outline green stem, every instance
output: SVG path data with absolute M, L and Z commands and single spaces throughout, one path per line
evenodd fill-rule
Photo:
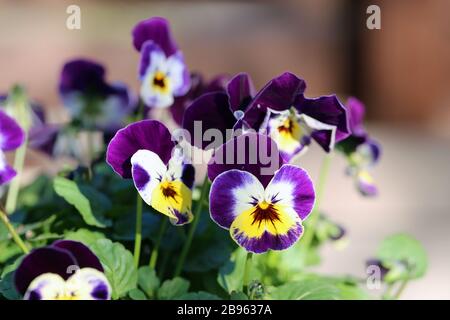
M 203 183 L 200 196 L 194 214 L 194 220 L 187 236 L 186 242 L 183 247 L 175 270 L 174 277 L 176 277 L 180 275 L 186 258 L 190 248 L 193 238 L 196 229 L 199 223 L 204 201 L 207 194 L 209 183 L 208 176 L 206 173 Z
M 243 276 L 242 291 L 245 292 L 245 290 L 248 296 L 249 294 L 249 288 L 250 276 L 252 268 L 252 263 L 253 253 L 249 252 L 248 251 L 245 261 L 244 272 Z
M 316 199 L 314 208 L 311 214 L 310 221 L 307 229 L 305 229 L 305 234 L 303 238 L 303 247 L 306 253 L 308 251 L 311 245 L 315 231 L 315 228 L 320 216 L 320 211 L 319 213 L 321 203 L 323 196 L 328 174 L 331 161 L 331 154 L 326 154 L 323 160 L 320 171 L 316 191 Z
M 407 285 L 408 281 L 407 279 L 403 281 L 400 286 L 397 292 L 393 297 L 396 301 L 397 300 L 399 299 L 401 295 L 404 291 Z
M 24 88 L 18 85 L 15 85 L 8 94 L 7 105 L 11 105 L 14 116 L 25 133 L 25 137 L 24 142 L 20 148 L 18 148 L 15 154 L 14 165 L 14 169 L 17 173 L 17 176 L 12 181 L 9 188 L 6 201 L 6 212 L 11 214 L 16 210 L 21 178 L 24 166 L 28 141 L 28 132 L 31 126 L 31 113 L 28 101 Z
M 149 264 L 150 268 L 155 269 L 157 260 L 158 259 L 158 255 L 160 244 L 166 229 L 168 220 L 166 217 L 163 217 L 157 236 L 156 242 L 151 254 L 150 260 Z
M 20 182 L 25 161 L 27 145 L 27 141 L 28 139 L 26 134 L 25 142 L 22 145 L 16 152 L 14 162 L 14 168 L 17 173 L 16 177 L 12 181 L 8 190 L 5 208 L 7 212 L 12 213 L 16 210 L 17 204 L 17 200 L 20 188 Z
M 136 209 L 136 224 L 135 237 L 134 258 L 134 262 L 137 269 L 139 267 L 140 255 L 141 248 L 142 234 L 142 219 L 143 205 L 143 201 L 141 197 L 138 192 L 137 196 Z
M 0 218 L 8 230 L 11 235 L 13 239 L 20 248 L 25 254 L 29 254 L 29 250 L 28 248 L 18 234 L 13 226 L 10 222 L 6 212 L 1 209 L 0 210 Z

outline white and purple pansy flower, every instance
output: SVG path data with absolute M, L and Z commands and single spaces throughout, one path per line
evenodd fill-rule
M 195 170 L 193 166 L 187 163 L 178 151 L 169 131 L 163 124 L 155 120 L 144 120 L 132 124 L 118 131 L 110 143 L 107 150 L 107 162 L 115 172 L 124 178 L 132 178 L 135 186 L 141 196 L 146 203 L 157 211 L 167 216 L 174 225 L 182 225 L 192 221 L 192 192 L 195 176 Z
M 14 274 L 14 281 L 17 291 L 21 294 L 25 300 L 111 300 L 111 287 L 106 277 L 102 266 L 99 260 L 91 250 L 83 244 L 79 242 L 66 240 L 60 240 L 47 247 L 35 249 L 24 258 Z
M 210 192 L 210 208 L 211 218 L 220 226 L 229 230 L 231 236 L 237 244 L 254 253 L 263 253 L 269 250 L 281 250 L 289 248 L 300 238 L 303 232 L 302 222 L 308 217 L 314 205 L 315 194 L 312 182 L 307 173 L 299 167 L 279 162 L 279 156 L 275 153 L 268 157 L 260 153 L 262 149 L 268 150 L 267 145 L 276 146 L 274 142 L 266 136 L 257 134 L 245 134 L 235 138 L 217 150 L 212 160 L 216 163 L 208 164 L 208 174 L 213 180 Z M 242 146 L 246 149 L 257 143 L 251 139 L 258 139 L 259 143 L 257 151 L 260 156 L 253 164 L 244 163 L 239 165 L 224 163 L 217 163 L 217 154 L 230 154 L 223 149 Z M 264 170 L 259 170 L 267 157 L 271 159 L 277 163 L 271 167 L 272 171 Z M 249 155 L 255 153 L 238 149 L 236 153 Z M 250 138 L 248 145 L 238 142 Z
M 316 98 L 307 98 L 304 94 L 306 87 L 305 81 L 291 73 L 287 72 L 270 81 L 254 98 L 245 113 L 243 120 L 250 126 L 268 134 L 276 141 L 284 158 L 289 162 L 295 155 L 305 151 L 313 139 L 327 152 L 330 152 L 336 143 L 346 138 L 350 132 L 347 113 L 345 107 L 340 103 L 335 95 L 323 96 Z
M 128 90 L 127 86 L 119 82 L 111 83 L 107 83 L 105 79 L 105 68 L 97 62 L 85 59 L 76 59 L 68 62 L 64 65 L 61 74 L 59 86 L 59 92 L 65 107 L 69 110 L 71 117 L 75 121 L 85 129 L 92 130 L 102 130 L 106 132 L 114 132 L 118 129 L 123 126 L 126 116 L 131 114 L 137 105 L 137 98 Z
M 347 173 L 354 178 L 356 187 L 363 196 L 374 196 L 378 194 L 378 190 L 376 186 L 373 178 L 370 172 L 370 168 L 377 164 L 381 155 L 381 146 L 375 140 L 371 139 L 369 135 L 364 127 L 363 123 L 365 111 L 365 107 L 361 101 L 351 96 L 345 104 L 349 113 L 349 119 L 351 135 L 337 145 L 338 150 L 342 152 L 346 156 L 348 163 Z
M 184 60 L 183 54 L 178 48 L 171 34 L 168 21 L 166 19 L 158 17 L 154 17 L 140 22 L 135 26 L 132 33 L 134 46 L 140 52 L 141 56 L 139 71 L 139 76 L 141 83 L 140 96 L 147 107 L 166 108 L 171 106 L 174 102 L 174 98 L 182 96 L 186 94 L 190 87 L 190 76 Z
M 25 133 L 24 132 L 14 119 L 9 116 L 4 112 L 0 109 L 0 185 L 4 184 L 8 182 L 15 177 L 16 173 L 14 169 L 7 164 L 4 152 L 12 151 L 20 147 L 24 141 L 25 137 Z

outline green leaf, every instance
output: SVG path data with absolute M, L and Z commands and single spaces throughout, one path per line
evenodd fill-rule
M 105 270 L 105 274 L 112 288 L 112 295 L 113 299 L 117 299 L 126 295 L 131 290 L 137 287 L 138 273 L 134 265 L 133 256 L 121 243 L 114 243 L 108 239 L 100 239 L 93 243 L 90 247 L 100 260 Z
M 247 256 L 247 252 L 242 248 L 238 248 L 232 253 L 230 261 L 225 264 L 224 266 L 219 269 L 218 279 L 217 280 L 221 287 L 225 289 L 230 294 L 234 291 L 238 291 L 242 290 L 244 269 L 245 265 L 245 260 Z
M 131 299 L 134 300 L 148 300 L 147 297 L 144 292 L 140 290 L 135 288 L 135 289 L 130 290 L 128 294 Z
M 304 280 L 291 282 L 275 288 L 270 293 L 270 298 L 277 300 L 336 300 L 340 298 L 340 292 L 339 288 L 334 285 L 330 281 L 326 279 L 316 278 L 305 278 Z
M 187 293 L 177 298 L 176 300 L 222 300 L 221 298 L 213 294 L 203 291 L 198 291 L 200 292 L 195 292 Z
M 230 300 L 249 300 L 248 296 L 245 293 L 241 292 L 233 291 L 230 295 Z
M 14 273 L 17 268 L 21 262 L 23 258 L 23 256 L 18 257 L 13 263 L 5 267 L 1 275 L 0 280 L 0 294 L 4 297 L 9 300 L 18 300 L 23 299 L 19 292 L 15 289 L 14 282 Z
M 148 297 L 152 299 L 155 298 L 157 290 L 158 289 L 160 285 L 160 281 L 156 274 L 155 270 L 147 266 L 139 268 L 138 273 L 138 284 L 141 289 L 145 292 Z
M 78 241 L 83 243 L 88 246 L 92 245 L 94 243 L 98 240 L 106 238 L 104 237 L 106 236 L 102 233 L 88 230 L 89 229 L 82 229 L 84 228 L 74 231 L 70 231 L 65 234 L 65 239 L 70 240 Z
M 390 269 L 385 278 L 386 282 L 394 282 L 400 280 L 414 279 L 422 277 L 426 272 L 428 265 L 426 251 L 419 241 L 406 234 L 397 234 L 388 237 L 382 241 L 377 252 L 377 258 L 380 259 L 383 265 Z
M 90 202 L 86 196 L 82 194 L 78 186 L 75 182 L 62 177 L 56 177 L 54 180 L 54 189 L 57 194 L 63 198 L 69 203 L 75 207 L 81 215 L 83 219 L 88 225 L 95 226 L 101 228 L 106 227 L 106 224 L 101 222 L 95 217 L 91 208 Z
M 189 281 L 186 280 L 182 278 L 177 277 L 170 280 L 168 280 L 164 281 L 158 291 L 158 299 L 161 300 L 170 300 L 174 299 L 179 298 L 187 293 L 190 285 Z
M 341 283 L 336 286 L 339 288 L 340 292 L 339 297 L 340 295 L 340 299 L 345 300 L 370 300 L 371 298 L 366 291 L 365 291 L 361 288 L 355 285 Z

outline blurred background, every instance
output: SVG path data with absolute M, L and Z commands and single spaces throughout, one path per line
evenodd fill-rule
M 349 245 L 339 252 L 331 246 L 325 247 L 323 264 L 318 271 L 326 273 L 365 275 L 364 260 L 375 253 L 378 243 L 387 235 L 398 232 L 410 232 L 423 243 L 429 255 L 429 270 L 424 278 L 409 285 L 403 297 L 407 299 L 450 299 L 450 101 L 450 1 L 444 0 L 349 1 L 345 0 L 263 1 L 49 1 L 0 1 L 0 92 L 6 92 L 15 83 L 25 84 L 30 96 L 46 107 L 53 122 L 61 122 L 67 117 L 56 92 L 61 67 L 66 60 L 78 57 L 89 57 L 107 65 L 108 80 L 121 80 L 138 90 L 137 74 L 138 54 L 131 45 L 131 29 L 138 21 L 153 16 L 164 16 L 171 21 L 174 34 L 191 70 L 201 71 L 207 78 L 223 72 L 232 74 L 246 70 L 253 78 L 257 88 L 284 71 L 294 72 L 307 81 L 307 96 L 336 93 L 343 97 L 354 95 L 364 101 L 368 109 L 368 129 L 383 146 L 383 158 L 373 173 L 381 191 L 379 197 L 371 199 L 362 198 L 355 190 L 350 179 L 344 175 L 345 161 L 338 154 L 334 155 L 330 179 L 323 204 L 325 212 L 348 229 Z M 316 178 L 323 154 L 316 147 L 297 161 Z M 54 165 L 41 156 L 30 152 L 27 160 L 30 176 L 42 170 L 52 172 Z M 74 3 L 81 7 L 81 30 L 67 30 L 66 25 L 66 7 Z M 367 30 L 366 25 L 366 9 L 372 3 L 381 7 L 381 30 Z

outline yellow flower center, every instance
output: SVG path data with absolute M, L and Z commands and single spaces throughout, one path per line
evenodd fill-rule
M 157 71 L 154 76 L 153 80 L 152 85 L 155 90 L 159 90 L 164 92 L 167 91 L 168 87 L 167 79 L 166 75 L 162 72 L 161 71 Z

